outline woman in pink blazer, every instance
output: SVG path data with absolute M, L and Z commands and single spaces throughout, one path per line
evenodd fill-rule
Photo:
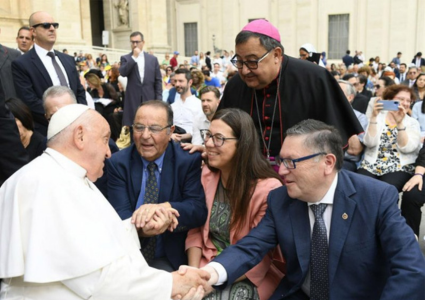
M 205 193 L 208 211 L 208 216 L 205 225 L 199 228 L 189 231 L 186 241 L 186 248 L 190 266 L 203 267 L 226 248 L 248 234 L 253 227 L 257 226 L 264 215 L 267 207 L 267 198 L 269 191 L 282 185 L 280 178 L 273 170 L 261 152 L 256 129 L 251 117 L 240 109 L 222 109 L 216 113 L 212 120 L 209 130 L 202 130 L 202 136 L 204 141 L 208 159 L 202 173 L 202 182 Z M 284 275 L 274 264 L 283 265 L 283 261 L 279 249 L 270 253 L 257 265 L 226 290 L 222 291 L 215 290 L 203 299 L 258 299 L 265 300 L 269 298 Z

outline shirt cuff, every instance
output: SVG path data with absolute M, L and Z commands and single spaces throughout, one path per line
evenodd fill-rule
M 207 265 L 215 269 L 218 275 L 218 279 L 216 284 L 214 285 L 218 286 L 224 284 L 227 280 L 227 273 L 224 267 L 220 263 L 216 262 L 211 262 L 207 264 Z

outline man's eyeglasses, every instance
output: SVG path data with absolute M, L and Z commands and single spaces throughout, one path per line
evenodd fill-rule
M 41 26 L 45 29 L 46 29 L 46 30 L 51 28 L 52 25 L 56 30 L 59 26 L 59 23 L 38 23 L 40 24 L 36 24 L 31 27 L 35 28 Z
M 272 49 L 267 52 L 260 58 L 257 60 L 248 60 L 244 61 L 242 60 L 236 59 L 236 55 L 231 59 L 231 63 L 238 69 L 242 69 L 244 64 L 245 64 L 246 67 L 251 70 L 259 68 L 258 67 L 258 63 L 265 59 L 271 51 Z
M 296 169 L 296 163 L 299 162 L 311 159 L 320 155 L 325 155 L 328 153 L 324 152 L 321 152 L 295 159 L 282 158 L 278 156 L 275 157 L 275 161 L 278 166 L 279 166 L 282 164 L 288 169 Z
M 219 147 L 221 147 L 227 139 L 228 140 L 238 140 L 238 138 L 227 138 L 219 134 L 212 135 L 212 134 L 209 130 L 205 129 L 201 130 L 200 129 L 202 139 L 204 142 L 205 145 L 211 137 L 212 138 L 214 146 Z
M 417 72 L 408 72 L 408 74 L 413 75 L 417 74 Z
M 144 41 L 130 41 L 131 44 L 138 44 Z
M 163 127 L 156 125 L 151 126 L 147 126 L 139 124 L 133 124 L 133 130 L 138 133 L 144 133 L 146 128 L 152 134 L 157 134 L 167 128 L 169 128 L 173 125 L 170 125 Z

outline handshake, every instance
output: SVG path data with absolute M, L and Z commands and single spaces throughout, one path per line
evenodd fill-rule
M 200 269 L 188 266 L 181 266 L 178 271 L 172 272 L 173 282 L 172 293 L 171 297 L 175 300 L 177 299 L 188 300 L 201 300 L 204 296 L 208 294 L 213 290 L 212 286 L 216 283 L 218 279 L 218 275 L 214 268 L 213 268 L 208 265 Z

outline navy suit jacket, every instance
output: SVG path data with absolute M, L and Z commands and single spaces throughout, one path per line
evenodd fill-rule
M 132 126 L 136 112 L 141 103 L 150 100 L 162 100 L 162 77 L 161 75 L 158 61 L 156 57 L 143 51 L 145 60 L 145 69 L 143 83 L 142 83 L 137 63 L 132 57 L 132 53 L 122 56 L 121 57 L 121 65 L 119 69 L 121 75 L 128 78 L 128 80 L 125 97 L 123 117 L 123 126 Z
M 169 202 L 180 214 L 178 227 L 172 232 L 167 231 L 162 234 L 164 250 L 168 259 L 176 270 L 181 264 L 187 264 L 187 257 L 185 251 L 185 242 L 188 230 L 204 225 L 207 215 L 204 191 L 201 182 L 201 158 L 200 153 L 189 154 L 189 152 L 182 149 L 178 143 L 170 141 L 165 152 L 160 180 L 160 187 L 158 203 Z M 108 176 L 108 200 L 123 220 L 131 217 L 136 208 L 137 201 L 140 193 L 143 173 L 143 164 L 140 155 L 133 143 L 131 146 L 114 154 L 107 162 Z
M 30 51 L 16 59 L 12 63 L 12 72 L 17 95 L 23 102 L 27 104 L 31 111 L 36 124 L 36 130 L 46 136 L 48 123 L 44 115 L 44 109 L 42 103 L 42 94 L 50 87 L 54 85 L 45 67 L 33 47 Z M 71 56 L 55 51 L 56 56 L 58 57 L 66 71 L 70 88 L 75 94 L 78 103 L 83 104 L 87 104 L 84 89 L 80 82 L 79 75 L 76 69 L 74 60 Z
M 421 61 L 420 66 L 425 66 L 425 59 L 423 58 L 421 58 L 420 61 Z M 412 59 L 412 63 L 415 64 L 416 64 L 416 56 Z
M 398 193 L 394 187 L 379 181 L 347 171 L 340 170 L 333 205 L 329 243 L 329 271 L 330 299 L 396 299 L 423 300 L 425 296 L 425 260 L 411 229 L 406 224 L 397 205 Z M 309 270 L 310 258 L 311 234 L 307 203 L 299 200 L 290 198 L 285 186 L 269 192 L 267 213 L 260 224 L 234 246 L 229 247 L 214 260 L 224 266 L 228 275 L 228 283 L 233 282 L 260 261 L 269 250 L 279 244 L 286 261 L 287 273 L 270 299 L 293 299 L 294 295 L 299 292 Z

